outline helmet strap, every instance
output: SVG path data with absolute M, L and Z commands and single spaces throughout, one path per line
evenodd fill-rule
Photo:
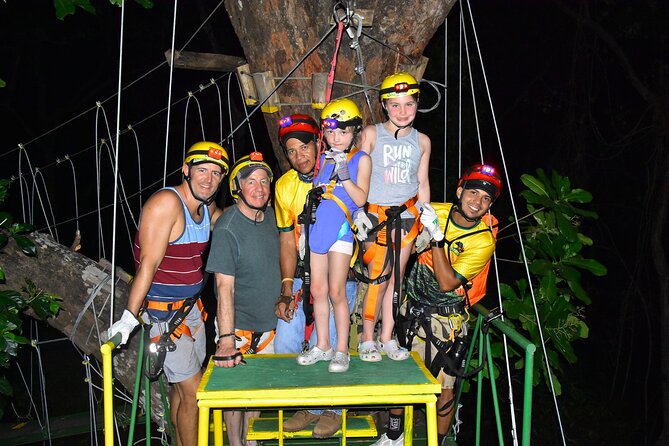
M 217 188 L 212 195 L 208 198 L 203 198 L 197 195 L 194 191 L 191 184 L 191 176 L 184 174 L 184 178 L 187 183 L 192 196 L 198 201 L 200 201 L 200 204 L 197 209 L 196 212 L 197 215 L 200 216 L 200 212 L 202 207 L 206 205 L 207 206 L 211 205 L 215 200 L 215 198 L 221 186 L 222 180 L 219 184 Z M 193 164 L 191 161 L 188 165 L 189 174 Z
M 397 127 L 397 129 L 394 133 L 394 135 L 393 135 L 396 140 L 398 139 L 398 135 L 400 131 L 406 128 L 412 127 L 413 125 L 414 120 L 413 120 L 409 123 L 408 124 L 403 126 L 399 126 L 393 122 L 391 118 L 389 116 L 388 120 L 392 123 L 393 126 Z
M 262 206 L 260 207 L 252 205 L 247 201 L 242 192 L 240 184 L 237 178 L 235 178 L 235 182 L 237 186 L 237 190 L 236 192 L 238 196 L 243 202 L 246 206 L 250 208 L 259 212 L 265 212 L 268 206 L 269 202 L 269 200 Z

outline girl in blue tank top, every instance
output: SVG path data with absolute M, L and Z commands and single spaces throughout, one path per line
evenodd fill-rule
M 311 290 L 318 343 L 308 351 L 298 355 L 297 362 L 302 365 L 310 365 L 323 360 L 330 360 L 329 372 L 345 372 L 349 368 L 348 338 L 350 323 L 350 315 L 346 292 L 346 284 L 353 247 L 353 234 L 348 220 L 355 212 L 366 204 L 368 194 L 371 163 L 369 156 L 355 148 L 355 141 L 362 127 L 362 118 L 356 104 L 349 99 L 339 99 L 331 102 L 324 108 L 321 117 L 321 124 L 328 150 L 318 159 L 320 168 L 314 179 L 314 187 L 321 187 L 325 192 L 316 211 L 315 223 L 309 227 L 309 238 L 311 281 Z M 329 306 L 328 295 L 332 303 L 337 334 L 337 346 L 330 346 L 329 323 Z

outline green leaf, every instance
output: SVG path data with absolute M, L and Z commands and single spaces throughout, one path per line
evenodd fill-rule
M 593 197 L 591 193 L 585 190 L 581 189 L 574 189 L 564 196 L 565 201 L 580 203 L 589 203 L 592 201 Z
M 10 232 L 13 234 L 27 234 L 33 231 L 34 230 L 34 226 L 28 223 L 15 223 L 10 227 Z
M 531 175 L 527 174 L 521 175 L 521 180 L 525 186 L 526 186 L 533 192 L 539 196 L 547 197 L 549 196 L 546 188 L 545 184 L 535 177 Z
M 5 275 L 4 270 L 0 265 L 0 282 L 5 282 L 6 279 Z
M 13 237 L 15 241 L 22 251 L 27 255 L 32 257 L 36 257 L 37 253 L 35 245 L 32 240 L 25 236 L 21 235 L 17 235 Z
M 56 15 L 59 20 L 63 20 L 68 15 L 74 15 L 77 6 L 88 12 L 95 15 L 95 8 L 91 5 L 89 0 L 54 0 L 54 6 L 56 10 Z M 111 3 L 114 3 L 114 0 L 110 0 Z M 116 0 L 117 2 L 123 0 Z
M 593 274 L 600 277 L 607 274 L 607 268 L 599 262 L 593 259 L 587 259 L 580 257 L 573 257 L 565 260 L 564 259 L 564 263 L 583 269 L 590 271 Z
M 0 88 L 2 88 L 6 87 L 6 82 L 2 79 L 0 77 Z M 1 420 L 1 415 L 0 418 Z
M 502 283 L 500 283 L 500 289 L 502 296 L 506 299 L 512 299 L 517 300 L 518 296 L 515 291 L 512 287 L 506 284 Z
M 556 220 L 558 228 L 563 236 L 570 242 L 573 242 L 577 240 L 577 231 L 570 220 L 561 212 L 556 212 Z
M 569 287 L 572 291 L 576 297 L 584 303 L 589 305 L 593 302 L 587 293 L 583 288 L 579 280 L 568 280 L 567 283 Z
M 27 305 L 21 294 L 17 291 L 13 290 L 2 290 L 0 293 L 0 308 L 6 309 L 9 308 L 14 308 L 18 311 L 24 309 Z

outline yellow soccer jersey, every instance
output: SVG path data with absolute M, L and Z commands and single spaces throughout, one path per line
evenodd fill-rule
M 456 225 L 452 220 L 448 221 L 449 214 L 453 205 L 449 203 L 431 203 L 435 210 L 439 220 L 440 226 L 445 235 L 446 245 L 443 249 L 447 250 L 451 265 L 456 274 L 465 285 L 471 306 L 485 295 L 486 283 L 490 260 L 495 248 L 495 238 L 497 230 L 497 221 L 494 216 L 486 214 L 478 224 L 471 228 L 463 228 Z M 453 305 L 462 301 L 465 295 L 465 290 L 462 286 L 450 292 L 444 292 L 440 291 L 433 268 L 431 248 L 420 254 L 407 283 L 407 292 L 409 296 L 418 302 L 431 306 Z M 491 223 L 494 228 L 490 230 Z
M 275 187 L 275 211 L 278 230 L 281 232 L 288 232 L 295 229 L 296 241 L 296 247 L 300 232 L 300 226 L 297 221 L 299 215 L 303 210 L 307 195 L 313 186 L 312 182 L 304 182 L 298 176 L 297 170 L 291 169 L 279 178 Z

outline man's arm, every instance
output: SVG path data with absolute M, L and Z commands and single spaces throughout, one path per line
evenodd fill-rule
M 456 274 L 451 265 L 450 260 L 446 258 L 445 248 L 433 246 L 431 253 L 432 253 L 433 267 L 436 279 L 442 292 L 448 292 L 457 288 L 463 284 L 459 277 Z
M 292 296 L 293 280 L 297 266 L 297 248 L 295 244 L 295 230 L 279 233 L 280 243 L 280 269 L 282 278 L 281 291 L 281 296 Z M 288 323 L 292 318 L 292 312 L 295 308 L 294 299 L 287 303 L 286 300 L 280 297 L 275 306 L 275 315 Z
M 180 217 L 183 213 L 180 200 L 174 192 L 165 190 L 157 193 L 148 200 L 142 210 L 138 236 L 140 249 L 139 265 L 129 291 L 127 309 L 137 316 L 147 294 L 159 265 L 163 259 L 173 231 Z
M 220 273 L 215 273 L 215 279 L 218 297 L 217 308 L 217 320 L 219 337 L 216 348 L 215 356 L 231 357 L 239 352 L 235 346 L 234 325 L 234 285 L 235 277 Z M 232 359 L 226 360 L 214 361 L 214 365 L 228 368 L 233 367 L 241 361 L 241 356 L 237 356 Z

